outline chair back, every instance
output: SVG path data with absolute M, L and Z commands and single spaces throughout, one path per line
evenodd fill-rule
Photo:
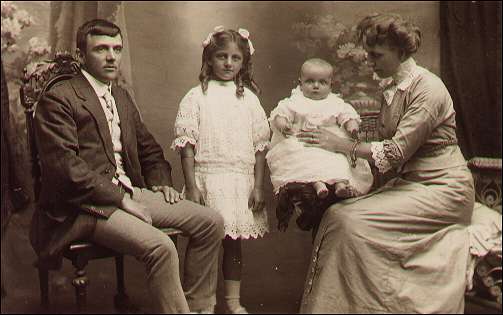
M 40 100 L 45 92 L 53 86 L 56 82 L 70 78 L 79 73 L 80 69 L 79 63 L 68 53 L 57 53 L 54 59 L 41 62 L 29 67 L 33 70 L 28 72 L 28 67 L 24 69 L 24 75 L 22 79 L 22 84 L 20 88 L 20 97 L 21 103 L 25 110 L 28 148 L 30 157 L 32 177 L 33 176 L 35 200 L 38 200 L 41 183 L 40 176 L 41 174 L 37 147 L 36 146 L 34 130 L 34 118 L 35 112 Z
M 377 129 L 378 119 L 379 115 L 379 111 L 363 111 L 359 113 L 361 120 L 360 128 L 359 133 L 360 140 L 367 142 L 375 141 L 379 141 L 379 135 Z
M 468 161 L 468 167 L 471 169 L 474 180 L 476 201 L 481 203 L 497 211 L 501 214 L 502 210 L 502 159 L 500 158 L 474 157 Z

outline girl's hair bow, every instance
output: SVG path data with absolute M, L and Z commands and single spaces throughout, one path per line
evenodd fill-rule
M 240 28 L 239 27 L 238 32 L 241 36 L 242 37 L 248 41 L 250 51 L 250 55 L 254 55 L 253 54 L 255 50 L 250 39 L 249 38 L 250 34 L 248 30 Z
M 214 27 L 214 31 L 209 33 L 206 39 L 202 42 L 202 46 L 205 47 L 209 45 L 212 37 L 216 34 L 217 34 L 224 31 L 226 29 L 221 25 Z M 250 34 L 248 30 L 240 28 L 239 27 L 238 32 L 242 38 L 246 39 L 248 42 L 251 56 L 253 54 L 255 50 L 250 39 L 249 38 Z
M 216 34 L 224 31 L 225 30 L 223 26 L 221 25 L 214 27 L 214 31 L 209 33 L 207 37 L 202 43 L 203 47 L 206 47 L 210 42 L 212 37 Z

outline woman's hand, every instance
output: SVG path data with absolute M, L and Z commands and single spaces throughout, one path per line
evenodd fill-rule
M 339 152 L 343 153 L 348 154 L 351 149 L 352 141 L 338 136 L 332 132 L 323 127 L 318 128 L 310 130 L 301 130 L 297 135 L 297 139 L 302 142 L 308 147 L 316 147 L 324 149 L 331 152 Z
M 196 187 L 194 188 L 186 188 L 185 193 L 185 197 L 186 199 L 194 202 L 204 206 L 205 205 L 205 201 L 203 196 L 199 189 Z
M 253 212 L 257 212 L 262 211 L 265 205 L 265 200 L 263 190 L 262 188 L 255 187 L 251 193 L 248 202 L 248 206 L 252 211 Z

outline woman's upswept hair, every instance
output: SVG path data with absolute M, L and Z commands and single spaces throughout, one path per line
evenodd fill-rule
M 239 98 L 244 96 L 244 87 L 248 88 L 257 94 L 261 92 L 253 77 L 253 68 L 252 66 L 250 48 L 247 39 L 243 38 L 239 33 L 233 30 L 225 30 L 212 35 L 208 45 L 203 49 L 201 71 L 199 77 L 199 79 L 204 94 L 208 88 L 208 83 L 211 79 L 215 79 L 211 65 L 209 63 L 213 55 L 217 50 L 224 49 L 227 45 L 227 44 L 232 42 L 236 43 L 243 55 L 243 61 L 241 69 L 234 79 L 234 81 L 237 87 L 236 92 L 236 96 Z
M 370 46 L 387 44 L 400 50 L 406 59 L 417 51 L 421 43 L 421 32 L 419 28 L 396 14 L 372 14 L 361 20 L 357 27 L 358 40 L 361 44 L 364 40 L 366 45 Z

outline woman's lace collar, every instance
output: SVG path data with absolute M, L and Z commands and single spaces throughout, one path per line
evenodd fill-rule
M 415 78 L 421 73 L 422 68 L 418 66 L 413 58 L 409 56 L 409 58 L 400 64 L 396 73 L 391 77 L 382 80 L 380 84 L 384 89 L 383 93 L 387 104 L 390 105 L 397 90 L 405 91 L 412 83 Z
M 417 75 L 419 69 L 415 61 L 411 56 L 407 60 L 400 64 L 396 73 L 392 76 L 395 83 L 400 90 L 404 90 L 408 88 Z

